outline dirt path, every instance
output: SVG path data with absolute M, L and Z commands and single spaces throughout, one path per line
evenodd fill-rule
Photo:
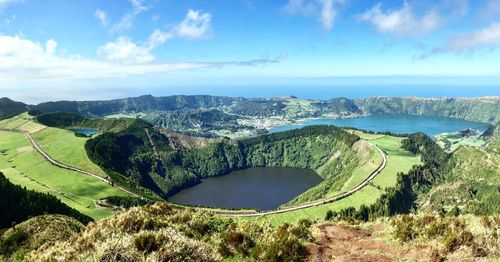
M 258 212 L 246 212 L 234 213 L 221 211 L 216 213 L 218 214 L 235 217 L 254 217 L 282 213 L 291 211 L 298 210 L 320 205 L 337 201 L 353 194 L 358 191 L 364 187 L 380 173 L 386 166 L 387 160 L 385 153 L 379 148 L 375 145 L 373 145 L 381 155 L 383 160 L 381 164 L 377 168 L 371 172 L 369 176 L 359 184 L 352 188 L 346 191 L 336 195 L 329 198 L 319 200 L 298 205 L 270 211 Z
M 308 256 L 307 261 L 315 262 L 332 261 L 369 261 L 378 262 L 408 260 L 422 260 L 429 261 L 432 253 L 429 247 L 416 250 L 409 250 L 388 245 L 381 236 L 382 231 L 387 227 L 382 225 L 375 225 L 373 229 L 367 230 L 354 229 L 343 225 L 327 224 L 319 226 L 320 233 L 316 237 L 314 243 L 307 247 Z
M 49 156 L 46 152 L 42 150 L 33 138 L 29 132 L 24 131 L 16 129 L 10 129 L 0 128 L 0 131 L 15 132 L 24 134 L 28 139 L 32 147 L 45 159 L 54 166 L 76 172 L 96 178 L 108 184 L 112 185 L 111 181 L 107 179 L 87 171 L 71 166 L 64 164 L 56 160 Z M 113 186 L 116 188 L 126 193 L 140 198 L 140 196 L 120 186 Z

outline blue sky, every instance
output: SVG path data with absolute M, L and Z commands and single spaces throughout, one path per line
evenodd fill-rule
M 450 84 L 490 85 L 493 93 L 499 93 L 500 61 L 500 0 L 390 0 L 371 1 L 363 0 L 224 0 L 212 1 L 190 0 L 119 0 L 111 1 L 99 0 L 73 1 L 53 0 L 0 0 L 0 90 L 3 95 L 34 101 L 53 99 L 106 98 L 155 90 L 157 95 L 184 87 L 206 94 L 209 87 L 256 86 L 316 85 L 383 84 L 389 82 L 393 84 Z

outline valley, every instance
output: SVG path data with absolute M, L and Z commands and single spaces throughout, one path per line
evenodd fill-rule
M 277 113 L 266 107 L 261 111 L 239 111 L 249 115 L 240 129 L 228 126 L 214 127 L 222 124 L 239 125 L 243 121 L 238 114 L 234 120 L 224 119 L 219 122 L 212 122 L 212 112 L 191 118 L 192 114 L 172 116 L 171 122 L 177 124 L 166 129 L 156 121 L 147 122 L 151 113 L 139 114 L 140 118 L 127 117 L 127 111 L 111 117 L 81 116 L 72 112 L 43 113 L 37 112 L 23 113 L 0 121 L 0 170 L 12 183 L 55 196 L 65 204 L 94 219 L 100 220 L 125 209 L 118 203 L 139 203 L 134 197 L 156 202 L 172 201 L 171 207 L 186 213 L 192 208 L 244 224 L 265 225 L 277 228 L 290 224 L 298 225 L 305 221 L 328 221 L 329 212 L 342 221 L 362 209 L 375 210 L 385 199 L 404 196 L 392 195 L 394 188 L 402 187 L 402 177 L 429 165 L 428 151 L 415 150 L 405 145 L 410 137 L 419 142 L 420 136 L 396 133 L 413 133 L 420 130 L 436 138 L 423 141 L 434 144 L 433 151 L 441 146 L 452 157 L 431 173 L 434 178 L 424 178 L 425 186 L 412 189 L 412 206 L 426 212 L 451 212 L 456 209 L 466 213 L 490 214 L 496 210 L 492 205 L 498 200 L 494 193 L 498 186 L 497 175 L 499 171 L 496 125 L 452 118 L 431 116 L 377 115 L 354 118 L 348 114 L 339 119 L 324 119 L 306 120 L 303 116 L 310 116 L 311 104 L 298 103 L 295 107 L 293 121 L 271 115 L 270 121 L 256 129 L 252 122 L 267 118 L 261 115 Z M 245 182 L 231 182 L 223 185 L 206 183 L 212 179 L 235 179 L 233 172 L 248 172 L 256 168 L 299 168 L 315 173 L 319 180 L 308 185 L 293 179 L 303 187 L 274 206 L 225 205 L 220 202 L 200 202 L 196 199 L 208 200 L 197 192 L 202 185 L 212 189 L 206 193 L 215 199 L 231 198 L 235 202 L 238 197 L 249 198 L 263 204 L 258 195 L 247 195 L 238 186 L 249 189 L 254 180 L 248 174 L 243 176 Z M 278 193 L 266 187 L 287 179 L 289 171 L 285 171 L 274 183 L 272 173 L 257 180 L 269 184 L 258 186 L 266 198 Z M 209 135 L 197 136 L 204 130 L 218 131 Z M 479 164 L 470 158 L 487 160 L 488 165 Z M 232 198 L 229 190 L 221 191 L 220 187 L 236 189 Z M 81 135 L 78 130 L 94 130 L 88 135 Z M 468 178 L 465 174 L 480 173 L 477 178 Z M 177 200 L 187 193 L 192 200 Z M 473 196 L 463 195 L 464 191 L 474 192 Z M 320 245 L 330 245 L 330 243 L 318 240 Z M 390 207 L 388 212 L 399 212 Z M 470 134 L 460 133 L 471 129 Z M 190 120 L 199 122 L 192 126 Z M 382 239 L 393 239 L 387 235 Z M 317 252 L 311 247 L 311 254 Z

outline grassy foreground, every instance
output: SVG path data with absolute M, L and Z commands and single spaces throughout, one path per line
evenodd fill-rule
M 359 208 L 362 204 L 369 205 L 374 203 L 384 193 L 383 188 L 395 186 L 398 172 L 407 172 L 413 165 L 421 163 L 419 155 L 415 155 L 401 148 L 401 142 L 403 138 L 383 135 L 374 135 L 357 132 L 357 135 L 382 149 L 386 153 L 388 162 L 384 170 L 370 184 L 359 191 L 348 197 L 332 203 L 284 213 L 275 214 L 257 218 L 244 218 L 247 219 L 255 219 L 264 222 L 269 222 L 275 225 L 286 223 L 296 223 L 302 219 L 320 220 L 324 219 L 325 215 L 328 210 L 340 210 L 349 207 Z M 377 154 L 372 154 L 372 159 L 364 165 L 359 167 L 353 174 L 352 178 L 346 182 L 346 188 L 360 181 L 367 176 L 374 166 L 378 165 L 380 156 Z
M 95 206 L 95 201 L 108 196 L 126 196 L 123 192 L 95 178 L 53 166 L 39 155 L 31 146 L 26 136 L 18 133 L 0 131 L 0 169 L 11 182 L 37 191 L 49 193 L 59 198 L 64 203 L 93 218 L 101 218 L 111 215 L 112 211 Z M 105 173 L 88 159 L 84 147 L 85 139 L 76 137 L 70 131 L 44 127 L 32 121 L 30 116 L 25 113 L 6 120 L 0 121 L 0 127 L 21 129 L 31 133 L 34 138 L 44 150 L 56 160 L 71 165 L 105 176 Z

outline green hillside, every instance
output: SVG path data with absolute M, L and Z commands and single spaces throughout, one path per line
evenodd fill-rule
M 404 97 L 371 97 L 364 99 L 356 99 L 355 104 L 366 114 L 400 114 L 417 115 L 444 116 L 488 123 L 494 123 L 500 121 L 500 99 L 497 97 L 473 98 L 442 98 L 438 99 L 430 98 Z
M 88 141 L 86 146 L 89 157 L 97 164 L 106 170 L 119 175 L 118 179 L 124 179 L 129 185 L 148 188 L 165 198 L 183 189 L 199 182 L 201 178 L 224 175 L 234 170 L 251 167 L 274 166 L 304 168 L 313 169 L 326 180 L 321 184 L 301 197 L 301 201 L 316 199 L 335 190 L 339 190 L 351 175 L 352 170 L 358 166 L 360 159 L 352 148 L 358 137 L 335 127 L 311 127 L 235 141 L 227 140 L 215 142 L 199 149 L 188 149 L 174 150 L 169 146 L 167 138 L 146 124 L 138 122 L 122 132 L 104 134 Z M 144 129 L 148 130 L 158 154 L 156 155 Z
M 99 118 L 93 119 L 81 116 L 73 113 L 68 113 L 58 112 L 56 113 L 52 113 L 42 114 L 35 117 L 36 121 L 44 125 L 51 127 L 70 129 L 73 128 L 83 128 L 96 129 L 101 131 L 112 132 L 120 131 L 126 128 L 133 123 L 134 119 L 128 118 L 113 118 L 105 119 Z
M 113 213 L 110 209 L 97 206 L 95 202 L 102 198 L 110 196 L 125 196 L 125 193 L 98 179 L 79 173 L 57 167 L 51 164 L 33 149 L 27 137 L 23 134 L 14 132 L 0 131 L 0 171 L 13 183 L 39 192 L 48 193 L 55 196 L 67 205 L 92 218 L 99 218 L 107 216 Z M 44 126 L 33 121 L 33 117 L 24 113 L 19 115 L 0 121 L 0 128 L 11 128 L 29 132 L 39 146 L 53 158 L 60 162 L 89 171 L 106 178 L 107 174 L 101 168 L 88 159 L 84 145 L 88 138 L 76 137 L 72 131 Z

